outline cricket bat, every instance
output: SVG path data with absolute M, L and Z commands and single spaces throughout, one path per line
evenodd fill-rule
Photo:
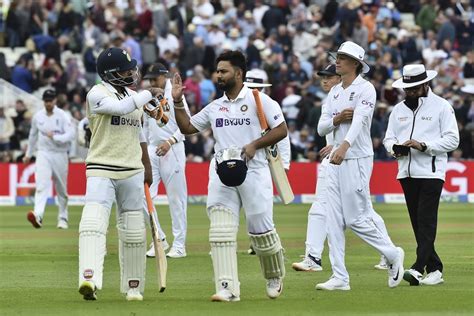
M 290 204 L 294 199 L 294 195 L 290 184 L 288 180 L 287 175 L 284 168 L 283 163 L 278 150 L 277 143 L 265 148 L 266 158 L 267 158 L 273 181 L 280 196 L 284 204 Z M 253 89 L 252 92 L 256 103 L 257 109 L 257 113 L 260 125 L 262 129 L 262 136 L 266 134 L 270 130 L 263 110 L 263 106 L 257 89 Z
M 155 211 L 153 207 L 153 203 L 151 197 L 148 184 L 145 184 L 145 194 L 147 206 L 148 214 L 149 214 L 152 237 L 153 243 L 155 250 L 156 268 L 157 268 L 159 291 L 163 293 L 166 288 L 167 262 L 165 252 L 163 248 L 162 241 L 159 235 L 157 223 L 155 217 L 153 214 Z

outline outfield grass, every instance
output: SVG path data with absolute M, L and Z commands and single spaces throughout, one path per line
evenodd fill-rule
M 78 225 L 81 207 L 70 207 L 70 229 L 66 231 L 56 229 L 56 209 L 48 206 L 43 228 L 38 230 L 32 228 L 25 216 L 28 207 L 0 207 L 0 315 L 227 315 L 278 315 L 375 314 L 452 315 L 474 314 L 474 208 L 467 204 L 442 204 L 440 210 L 437 244 L 437 250 L 444 262 L 445 268 L 444 274 L 445 284 L 432 287 L 425 286 L 411 287 L 405 282 L 395 289 L 388 289 L 386 272 L 374 270 L 373 266 L 379 259 L 378 254 L 351 232 L 347 233 L 346 264 L 351 276 L 351 292 L 324 292 L 314 290 L 315 283 L 327 281 L 331 273 L 327 250 L 323 257 L 324 271 L 315 273 L 294 272 L 291 268 L 291 262 L 300 260 L 299 255 L 304 253 L 304 244 L 308 205 L 277 206 L 275 212 L 276 225 L 285 248 L 287 273 L 282 296 L 276 300 L 269 300 L 265 294 L 265 282 L 261 274 L 257 257 L 246 255 L 248 241 L 242 220 L 239 235 L 239 273 L 241 285 L 241 303 L 212 303 L 209 299 L 214 292 L 213 276 L 208 241 L 208 222 L 203 206 L 191 206 L 188 211 L 188 258 L 168 260 L 168 287 L 164 293 L 158 293 L 155 267 L 152 259 L 148 259 L 145 300 L 141 302 L 127 302 L 119 292 L 119 271 L 115 222 L 112 218 L 107 241 L 108 254 L 105 259 L 104 286 L 97 301 L 84 301 L 77 291 L 78 257 Z M 415 244 L 406 209 L 403 205 L 376 205 L 376 209 L 384 217 L 392 240 L 406 250 L 405 266 L 409 266 L 414 260 Z M 159 213 L 162 224 L 169 234 L 170 219 L 167 209 Z

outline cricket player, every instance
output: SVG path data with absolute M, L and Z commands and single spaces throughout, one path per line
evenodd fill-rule
M 169 71 L 162 63 L 156 63 L 151 65 L 143 79 L 148 79 L 152 87 L 163 89 L 165 98 L 168 103 L 169 109 L 163 113 L 169 118 L 168 123 L 162 127 L 157 126 L 155 119 L 147 115 L 144 116 L 144 131 L 148 145 L 148 153 L 152 167 L 153 179 L 153 183 L 149 190 L 153 199 L 158 193 L 158 186 L 161 180 L 166 188 L 172 222 L 172 230 L 174 238 L 172 246 L 166 257 L 175 258 L 181 258 L 186 257 L 186 250 L 185 246 L 187 226 L 187 187 L 185 173 L 185 166 L 186 158 L 184 146 L 184 138 L 177 125 L 174 113 L 173 103 L 171 93 L 171 82 L 167 76 Z M 155 250 L 152 243 L 147 255 L 149 257 L 155 257 Z M 160 237 L 164 239 L 165 235 L 160 226 L 159 229 Z M 183 99 L 188 114 L 187 102 Z M 164 240 L 164 249 L 169 244 Z
M 263 93 L 267 93 L 264 89 L 273 85 L 265 81 L 264 74 L 263 70 L 258 69 L 256 70 L 251 70 L 247 71 L 245 78 L 244 85 L 251 89 L 257 89 Z M 291 154 L 291 148 L 289 136 L 288 134 L 283 140 L 279 141 L 277 145 L 280 153 L 285 171 L 288 172 L 290 168 Z M 251 244 L 247 252 L 247 253 L 251 255 L 255 255 L 256 253 Z
M 58 199 L 59 209 L 57 221 L 57 227 L 61 229 L 68 229 L 68 211 L 67 204 L 68 200 L 67 187 L 68 163 L 69 165 L 68 153 L 71 143 L 75 136 L 75 129 L 70 117 L 61 109 L 56 106 L 56 91 L 49 89 L 44 91 L 42 98 L 44 102 L 44 109 L 37 112 L 33 117 L 28 142 L 28 147 L 23 162 L 28 164 L 36 150 L 35 178 L 36 182 L 36 189 L 34 203 L 34 210 L 27 212 L 27 220 L 36 228 L 41 228 L 52 177 L 53 179 Z
M 344 231 L 346 226 L 352 229 L 356 234 L 386 257 L 389 264 L 388 275 L 388 287 L 396 287 L 401 282 L 404 272 L 403 268 L 404 252 L 402 248 L 394 246 L 390 239 L 374 222 L 369 189 L 369 183 L 373 165 L 373 151 L 370 130 L 376 99 L 376 92 L 374 86 L 369 82 L 361 77 L 361 73 L 367 73 L 370 69 L 368 65 L 364 60 L 365 51 L 362 47 L 350 41 L 345 41 L 339 48 L 336 54 L 336 71 L 341 77 L 342 81 L 331 89 L 328 95 L 326 105 L 318 125 L 318 132 L 322 137 L 333 132 L 334 144 L 333 149 L 329 156 L 329 163 L 326 169 L 326 183 L 327 227 L 330 256 L 333 274 L 328 281 L 316 285 L 316 289 L 325 290 L 350 290 L 349 275 L 344 264 L 345 246 L 345 238 Z
M 316 201 L 312 205 L 308 213 L 308 223 L 307 228 L 305 258 L 300 262 L 296 262 L 292 264 L 292 268 L 297 271 L 307 271 L 314 272 L 323 270 L 321 260 L 325 242 L 327 235 L 327 226 L 326 215 L 327 211 L 326 190 L 326 170 L 329 163 L 329 154 L 333 148 L 333 135 L 330 133 L 326 135 L 327 145 L 320 150 L 322 161 L 319 165 L 318 169 L 316 189 Z M 327 94 L 331 88 L 341 82 L 341 78 L 336 71 L 336 65 L 331 64 L 316 73 L 321 79 L 321 87 Z M 382 217 L 372 209 L 372 217 L 375 224 L 389 239 Z M 382 255 L 379 263 L 374 266 L 377 270 L 388 270 L 386 258 Z M 352 120 L 352 116 L 349 115 L 347 119 L 348 123 Z M 321 106 L 325 112 L 326 103 Z
M 146 233 L 143 207 L 144 191 L 144 182 L 151 184 L 152 180 L 151 168 L 148 157 L 145 138 L 142 131 L 141 119 L 143 114 L 141 108 L 159 93 L 159 89 L 153 88 L 137 93 L 129 88 L 137 83 L 139 76 L 137 63 L 124 49 L 113 47 L 102 51 L 97 60 L 97 72 L 103 81 L 95 86 L 88 92 L 86 109 L 91 135 L 90 146 L 86 162 L 86 172 L 87 180 L 86 199 L 79 228 L 79 291 L 85 300 L 97 300 L 96 291 L 102 289 L 104 256 L 106 251 L 106 234 L 108 227 L 111 208 L 115 200 L 117 204 L 117 227 L 119 240 L 120 290 L 125 294 L 127 300 L 143 300 L 145 280 L 146 248 Z M 157 109 L 150 113 L 155 118 Z
M 226 153 L 236 148 L 239 150 L 236 159 L 217 163 L 218 154 L 212 159 L 209 174 L 207 210 L 210 221 L 209 235 L 211 248 L 216 293 L 211 297 L 212 301 L 236 302 L 240 300 L 240 284 L 238 276 L 236 249 L 240 207 L 244 208 L 247 228 L 253 248 L 259 258 L 266 285 L 267 297 L 276 298 L 282 293 L 285 271 L 283 253 L 283 248 L 273 222 L 273 187 L 271 175 L 265 155 L 264 148 L 281 140 L 287 135 L 287 129 L 280 106 L 265 94 L 260 94 L 267 122 L 271 129 L 267 134 L 261 137 L 261 129 L 257 114 L 256 103 L 251 90 L 243 85 L 246 71 L 246 58 L 240 51 L 227 51 L 218 56 L 216 61 L 218 86 L 225 92 L 222 97 L 212 102 L 190 119 L 182 102 L 183 88 L 180 75 L 174 74 L 172 93 L 178 126 L 184 135 L 192 134 L 211 128 L 216 141 L 214 149 L 216 153 Z M 232 177 L 224 182 L 226 171 L 238 177 Z M 234 173 L 233 169 L 247 171 L 243 175 Z

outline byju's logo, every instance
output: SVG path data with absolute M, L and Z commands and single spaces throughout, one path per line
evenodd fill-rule
M 222 127 L 223 125 L 223 120 L 222 118 L 218 118 L 217 120 L 216 118 L 216 127 Z
M 216 121 L 216 127 L 233 126 L 239 126 L 246 125 L 250 125 L 250 118 L 245 118 L 241 119 L 237 118 L 233 118 L 229 119 L 225 118 L 217 118 Z
M 120 116 L 112 116 L 111 119 L 111 125 L 120 125 Z

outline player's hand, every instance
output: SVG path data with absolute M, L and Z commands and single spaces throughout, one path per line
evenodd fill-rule
M 48 138 L 53 139 L 54 133 L 55 132 L 49 131 L 51 132 L 47 132 L 46 135 Z
M 172 88 L 171 93 L 173 100 L 175 100 L 177 101 L 182 99 L 183 97 L 183 92 L 185 87 L 183 85 L 181 75 L 180 77 L 179 73 L 175 73 L 172 80 Z
M 325 158 L 328 154 L 329 155 L 333 148 L 333 145 L 328 145 L 324 147 L 319 151 L 319 153 L 321 157 L 321 159 Z
M 163 110 L 160 104 L 156 104 L 158 105 L 152 109 L 149 109 L 152 107 L 149 105 L 144 105 L 143 108 L 144 112 L 148 115 L 156 120 L 160 120 L 163 115 Z
M 403 143 L 402 145 L 410 147 L 418 150 L 421 151 L 422 149 L 421 143 L 417 141 L 412 139 L 413 140 L 409 140 Z
M 171 147 L 169 143 L 165 141 L 166 142 L 161 143 L 160 145 L 156 147 L 156 151 L 155 151 L 158 156 L 165 156 L 170 149 Z
M 159 96 L 157 95 L 164 95 L 164 90 L 160 88 L 152 87 L 151 86 L 148 90 L 152 95 L 152 96 L 156 98 L 157 97 Z
M 32 158 L 25 155 L 23 158 L 23 162 L 26 164 L 30 163 L 31 159 Z
M 145 167 L 144 176 L 144 182 L 150 186 L 152 186 L 151 185 L 153 181 L 152 171 L 151 168 L 149 168 Z
M 353 117 L 354 109 L 352 108 L 346 108 L 340 113 L 334 117 L 333 122 L 334 125 L 337 126 L 344 122 L 349 121 L 351 121 Z
M 256 147 L 256 146 L 251 143 L 244 146 L 243 145 L 242 151 L 242 155 L 245 155 L 246 158 L 249 162 L 255 156 L 257 148 Z
M 349 145 L 345 140 L 333 153 L 330 158 L 330 163 L 337 165 L 340 165 L 344 159 L 347 151 L 349 147 Z

